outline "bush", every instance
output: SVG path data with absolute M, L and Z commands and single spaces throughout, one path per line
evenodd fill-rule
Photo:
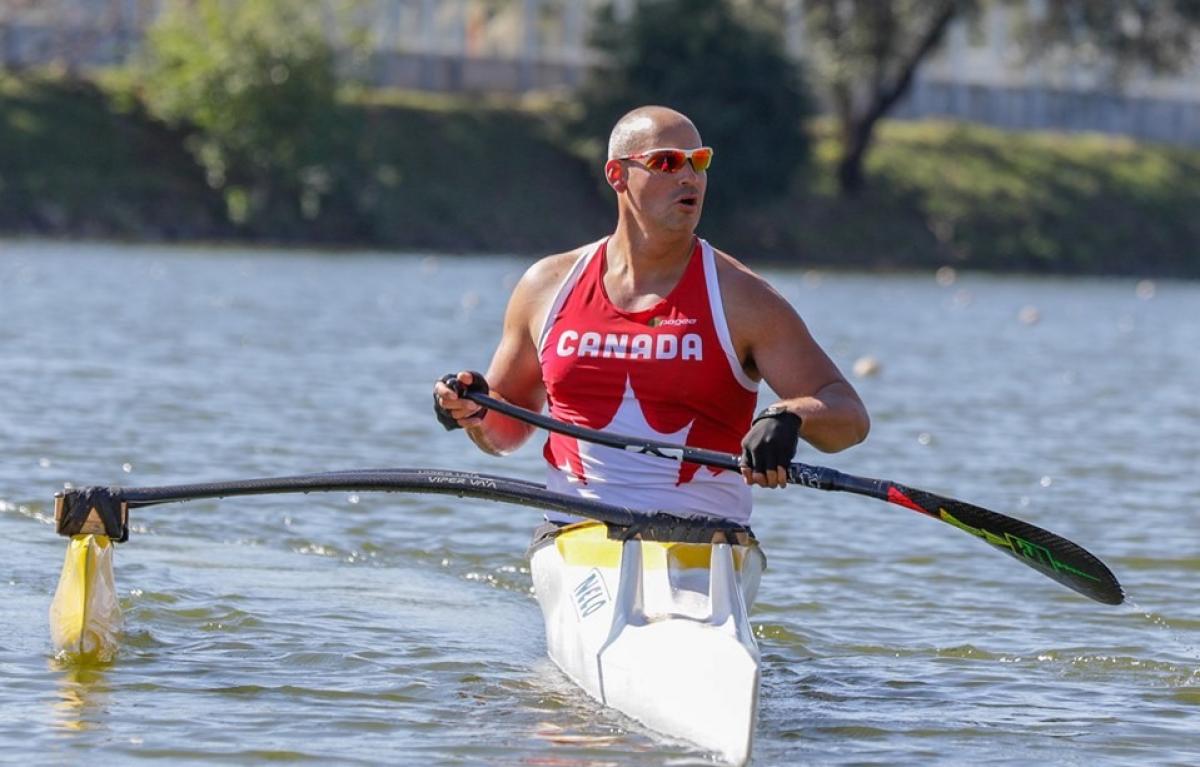
M 336 159 L 351 146 L 347 121 L 339 119 L 334 55 L 312 6 L 285 0 L 197 0 L 191 3 L 171 3 L 150 32 L 141 68 L 143 97 L 150 112 L 170 124 L 192 129 L 187 145 L 206 172 L 210 186 L 223 192 L 230 220 L 253 230 L 285 230 L 290 223 L 303 224 L 317 220 L 327 199 L 348 182 Z
M 591 72 L 582 90 L 583 116 L 579 131 L 585 136 L 606 141 L 609 129 L 622 114 L 642 104 L 661 104 L 682 111 L 694 120 L 706 144 L 715 148 L 706 214 L 722 218 L 734 214 L 740 204 L 766 200 L 785 192 L 797 171 L 808 161 L 810 145 L 803 123 L 812 111 L 798 66 L 786 56 L 780 34 L 761 18 L 752 18 L 734 9 L 727 0 L 643 0 L 626 23 L 617 22 L 611 4 L 599 9 L 591 45 L 607 61 Z

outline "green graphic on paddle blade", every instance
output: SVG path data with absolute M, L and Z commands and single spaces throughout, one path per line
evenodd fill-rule
M 1107 567 L 1087 551 L 1065 539 L 1035 526 L 962 504 L 953 513 L 942 506 L 938 506 L 938 518 L 992 545 L 1073 590 L 1107 604 L 1120 604 L 1124 599 L 1123 590 Z M 1009 524 L 996 526 L 988 524 L 988 516 L 1000 518 Z M 969 515 L 976 524 L 970 524 L 961 518 Z M 1020 527 L 1018 531 L 1000 527 Z
M 1005 549 L 1007 553 L 1030 560 L 1033 564 L 1072 574 L 1099 583 L 1101 579 L 1055 558 L 1049 548 L 1021 538 L 1011 533 L 998 535 L 987 530 L 970 526 L 956 518 L 943 508 L 939 508 L 940 517 L 945 521 L 963 530 L 983 539 L 994 546 Z

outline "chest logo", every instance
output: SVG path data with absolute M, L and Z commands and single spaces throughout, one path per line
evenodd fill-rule
M 668 326 L 681 326 L 694 325 L 698 323 L 698 318 L 680 318 L 654 317 L 648 323 L 651 327 Z

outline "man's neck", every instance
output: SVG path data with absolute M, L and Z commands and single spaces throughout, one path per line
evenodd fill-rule
M 650 232 L 634 227 L 622 227 L 618 226 L 609 241 L 638 265 L 677 261 L 686 259 L 694 242 L 694 233 L 688 231 L 672 232 Z
M 636 227 L 619 225 L 606 244 L 606 267 L 605 284 L 611 299 L 622 309 L 635 311 L 667 295 L 678 282 L 687 266 L 695 241 L 695 235 L 691 232 L 649 233 Z

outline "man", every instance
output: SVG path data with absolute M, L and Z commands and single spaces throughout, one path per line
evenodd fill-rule
M 786 471 L 800 436 L 819 450 L 836 452 L 864 440 L 870 427 L 867 412 L 856 392 L 814 340 L 796 312 L 773 288 L 735 259 L 694 236 L 703 205 L 712 150 L 702 146 L 698 130 L 686 116 L 661 106 L 635 108 L 618 121 L 610 137 L 605 175 L 617 198 L 618 223 L 606 239 L 540 260 L 529 269 L 516 286 L 507 309 L 500 342 L 486 376 L 466 371 L 445 377 L 434 386 L 435 411 L 446 428 L 463 428 L 479 448 L 498 456 L 517 449 L 534 428 L 499 414 L 489 414 L 456 393 L 455 388 L 473 388 L 538 412 L 549 398 L 551 416 L 585 426 L 742 455 L 742 475 L 587 444 L 553 433 L 546 442 L 549 488 L 636 509 L 699 512 L 743 523 L 750 519 L 750 484 L 773 488 L 787 485 Z M 765 381 L 782 399 L 753 418 L 759 381 Z

